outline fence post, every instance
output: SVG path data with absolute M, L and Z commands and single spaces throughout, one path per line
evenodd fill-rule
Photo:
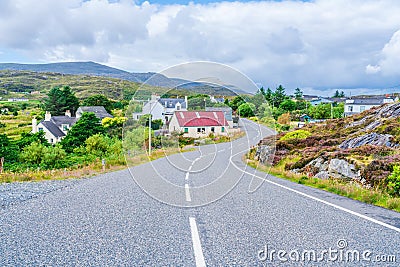
M 4 157 L 1 157 L 0 162 L 0 173 L 3 173 L 4 159 Z

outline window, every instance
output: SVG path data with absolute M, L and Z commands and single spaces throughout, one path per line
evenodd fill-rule
M 41 128 L 38 128 L 39 131 L 43 131 L 43 128 L 39 127 Z
M 366 111 L 365 110 L 365 106 L 360 106 L 360 112 Z
M 184 133 L 188 133 L 188 128 L 184 128 Z
M 225 127 L 222 127 L 221 130 L 221 132 L 225 132 Z
M 50 143 L 54 143 L 54 141 L 52 137 L 50 140 Z
M 179 106 L 178 104 L 176 107 L 176 111 L 177 109 L 179 111 L 181 108 L 180 104 Z
M 197 133 L 205 133 L 205 128 L 197 128 Z
M 348 106 L 348 112 L 352 112 L 353 110 L 353 106 Z
M 215 128 L 213 127 L 211 127 L 211 132 L 215 133 L 213 132 L 215 132 Z
M 67 124 L 64 124 L 62 125 L 63 131 L 68 131 L 68 125 Z

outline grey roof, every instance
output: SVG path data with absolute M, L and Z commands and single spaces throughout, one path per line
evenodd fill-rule
M 232 115 L 232 108 L 228 107 L 206 107 L 206 111 L 220 111 L 224 112 L 225 117 L 227 121 L 231 121 L 233 120 Z
M 65 135 L 57 126 L 56 124 L 51 121 L 41 121 L 41 124 L 52 134 L 56 137 L 64 137 Z
M 354 100 L 354 102 L 350 103 L 346 103 L 349 104 L 357 104 L 374 105 L 380 105 L 384 104 L 384 99 L 387 99 L 384 97 L 381 97 L 377 98 L 353 98 L 348 100 Z
M 108 113 L 103 106 L 82 106 L 78 108 L 77 113 L 83 114 L 81 113 L 86 112 L 93 112 L 96 116 L 97 117 L 101 120 L 107 117 L 112 118 L 113 116 Z
M 180 103 L 182 108 L 187 108 L 186 104 L 185 99 L 171 98 L 162 98 L 158 99 L 158 101 L 163 107 L 168 108 L 175 108 L 176 104 L 179 103 Z
M 50 120 L 52 122 L 57 126 L 58 126 L 60 129 L 63 124 L 68 124 L 66 125 L 72 126 L 76 121 L 76 117 L 62 116 L 52 116 Z

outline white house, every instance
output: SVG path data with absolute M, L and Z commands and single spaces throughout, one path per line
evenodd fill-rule
M 76 117 L 72 117 L 69 110 L 66 111 L 64 116 L 52 116 L 50 112 L 46 111 L 45 118 L 38 123 L 36 118 L 32 118 L 32 133 L 36 133 L 40 131 L 44 131 L 45 135 L 44 136 L 50 144 L 55 144 L 61 141 L 67 134 L 70 128 L 78 121 L 81 116 L 83 112 L 92 112 L 101 120 L 106 117 L 112 117 L 104 108 L 103 106 L 82 106 L 84 107 L 79 107 L 76 113 Z
M 65 113 L 65 116 L 53 116 L 47 111 L 43 120 L 37 124 L 36 118 L 32 118 L 32 133 L 36 133 L 40 131 L 44 131 L 45 135 L 44 136 L 50 144 L 54 144 L 61 141 L 67 134 L 68 131 L 77 120 L 76 117 L 71 117 L 71 113 L 68 109 Z
M 169 126 L 169 132 L 182 132 L 184 137 L 192 137 L 194 138 L 205 137 L 212 133 L 216 135 L 228 135 L 229 126 L 228 122 L 225 117 L 224 113 L 221 111 L 175 111 L 170 121 Z
M 152 95 L 150 100 L 143 106 L 142 112 L 138 113 L 139 112 L 133 113 L 133 119 L 139 119 L 141 115 L 147 114 L 151 114 L 153 120 L 161 119 L 165 125 L 169 122 L 175 111 L 187 111 L 187 105 L 188 101 L 186 95 L 184 99 L 172 98 L 161 98 L 157 95 Z
M 388 103 L 392 103 L 396 100 L 395 99 L 388 97 L 373 97 L 368 98 L 355 98 L 347 99 L 344 106 L 344 116 L 350 116 L 354 114 L 357 114 L 375 107 Z

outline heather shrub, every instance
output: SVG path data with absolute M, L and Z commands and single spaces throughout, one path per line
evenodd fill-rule
M 398 165 L 397 165 L 393 167 L 393 171 L 390 176 L 387 177 L 386 180 L 387 185 L 389 194 L 390 194 L 394 196 L 400 196 L 400 166 Z
M 282 137 L 279 139 L 283 141 L 294 139 L 304 139 L 310 136 L 311 134 L 311 133 L 305 130 L 295 130 L 297 131 L 290 132 L 286 134 Z

